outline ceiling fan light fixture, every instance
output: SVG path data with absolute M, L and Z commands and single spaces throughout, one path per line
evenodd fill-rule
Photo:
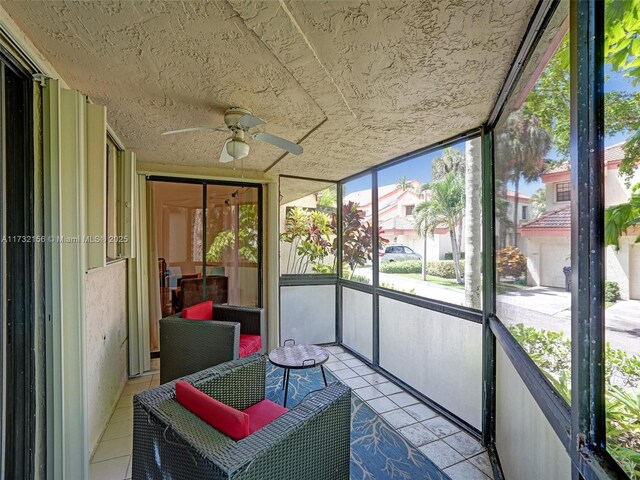
M 243 141 L 234 139 L 229 141 L 226 146 L 227 152 L 230 156 L 237 160 L 246 157 L 249 153 L 250 148 L 248 144 Z

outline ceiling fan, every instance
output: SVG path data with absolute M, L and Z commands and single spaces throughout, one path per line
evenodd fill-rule
M 246 157 L 249 153 L 250 149 L 250 145 L 245 142 L 245 135 L 252 128 L 267 122 L 255 116 L 249 111 L 242 108 L 234 107 L 225 111 L 224 119 L 226 127 L 203 126 L 180 129 L 163 132 L 162 135 L 168 135 L 180 133 L 204 131 L 208 131 L 231 132 L 232 136 L 224 142 L 219 160 L 222 164 Z M 298 155 L 303 152 L 303 148 L 299 145 L 277 136 L 263 132 L 257 132 L 250 135 L 253 139 L 273 145 L 293 154 Z

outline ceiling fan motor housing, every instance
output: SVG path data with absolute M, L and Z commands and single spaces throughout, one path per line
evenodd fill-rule
M 225 124 L 232 130 L 238 129 L 242 129 L 242 126 L 239 125 L 239 121 L 242 116 L 247 115 L 251 115 L 251 112 L 249 110 L 238 107 L 234 107 L 226 110 L 224 117 Z

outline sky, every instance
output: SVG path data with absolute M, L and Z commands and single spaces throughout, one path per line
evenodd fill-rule
M 396 184 L 403 176 L 410 180 L 418 180 L 423 183 L 431 181 L 432 160 L 441 155 L 442 149 L 433 152 L 385 169 L 379 172 L 378 179 L 379 186 Z M 634 92 L 639 91 L 640 87 L 634 87 L 629 80 L 621 74 L 611 71 L 610 65 L 605 65 L 606 80 L 605 85 L 605 92 L 613 91 Z M 345 186 L 346 194 L 371 188 L 371 175 L 366 175 L 350 182 Z M 544 185 L 539 181 L 529 183 L 520 181 L 520 192 L 531 195 Z M 630 132 L 625 132 L 605 138 L 605 147 L 617 144 L 624 141 L 630 136 Z M 562 160 L 555 150 L 551 150 L 546 157 L 552 160 Z M 451 147 L 464 153 L 464 141 Z

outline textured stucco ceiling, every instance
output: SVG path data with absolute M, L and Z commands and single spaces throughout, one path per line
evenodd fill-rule
M 244 167 L 262 171 L 337 180 L 392 158 L 478 126 L 487 118 L 535 7 L 536 0 L 350 1 L 233 0 L 210 2 L 2 2 L 3 6 L 72 87 L 107 105 L 110 123 L 128 147 L 137 151 L 140 161 L 160 164 L 204 166 L 216 161 L 225 133 L 202 133 L 160 138 L 163 130 L 201 124 L 221 125 L 225 107 L 244 106 L 269 122 L 263 130 L 300 142 L 306 150 L 301 156 L 285 155 L 274 147 L 254 143 Z

